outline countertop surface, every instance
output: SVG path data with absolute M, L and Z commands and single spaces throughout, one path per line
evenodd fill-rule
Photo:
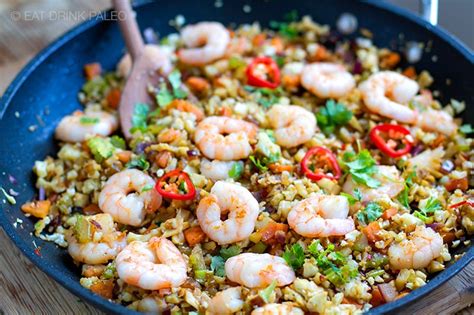
M 20 69 L 41 49 L 64 32 L 80 22 L 83 16 L 96 13 L 109 6 L 110 2 L 106 0 L 38 0 L 34 1 L 22 0 L 1 0 L 0 8 L 0 95 Z M 5 234 L 3 230 L 0 231 L 0 314 L 100 314 L 102 313 L 76 297 L 47 276 L 23 256 Z M 403 312 L 405 314 L 452 314 L 458 312 L 465 314 L 474 314 L 474 307 L 467 307 L 474 302 L 474 261 L 456 276 L 413 306 Z M 87 14 L 70 15 L 60 19 L 58 14 L 48 14 L 52 11 L 59 12 L 87 12 Z M 38 15 L 33 12 L 45 12 Z

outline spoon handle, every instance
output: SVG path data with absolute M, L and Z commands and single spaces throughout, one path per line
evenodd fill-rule
M 133 60 L 135 60 L 139 57 L 142 52 L 144 48 L 144 42 L 142 37 L 133 11 L 129 0 L 113 0 L 113 5 L 117 13 L 119 26 L 122 34 L 125 41 L 126 46 Z

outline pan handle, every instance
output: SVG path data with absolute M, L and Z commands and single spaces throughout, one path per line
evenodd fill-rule
M 419 3 L 419 11 L 421 16 L 427 21 L 433 25 L 437 25 L 438 21 L 438 0 L 420 0 Z

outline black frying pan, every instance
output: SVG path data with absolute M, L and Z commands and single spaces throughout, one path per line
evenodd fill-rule
M 108 13 L 80 25 L 67 33 L 36 56 L 18 75 L 0 101 L 0 133 L 1 137 L 0 172 L 0 186 L 20 191 L 16 206 L 0 203 L 0 222 L 6 232 L 19 249 L 37 266 L 73 293 L 103 310 L 111 313 L 132 314 L 135 313 L 119 305 L 113 304 L 79 285 L 80 272 L 64 249 L 59 249 L 52 243 L 44 242 L 31 236 L 34 220 L 25 218 L 18 206 L 35 196 L 34 180 L 31 170 L 35 160 L 42 160 L 47 154 L 56 154 L 57 146 L 53 138 L 54 128 L 62 117 L 81 107 L 76 96 L 84 81 L 82 70 L 83 64 L 99 61 L 107 71 L 113 69 L 124 51 L 124 46 L 117 23 L 111 21 Z M 333 25 L 342 12 L 351 12 L 358 18 L 359 26 L 373 31 L 375 44 L 395 49 L 402 47 L 399 35 L 404 34 L 404 39 L 425 42 L 432 41 L 432 50 L 415 66 L 419 69 L 428 69 L 436 80 L 435 87 L 441 92 L 440 99 L 445 105 L 451 98 L 465 100 L 468 106 L 462 117 L 467 122 L 474 123 L 474 82 L 472 78 L 474 58 L 472 52 L 456 39 L 441 29 L 433 26 L 407 11 L 374 0 L 362 2 L 339 0 L 306 1 L 302 0 L 280 0 L 262 1 L 240 0 L 224 1 L 222 7 L 216 8 L 214 0 L 162 1 L 143 3 L 136 7 L 140 28 L 152 27 L 163 35 L 174 31 L 167 22 L 178 14 L 183 14 L 189 23 L 205 20 L 216 20 L 225 23 L 249 23 L 257 20 L 266 25 L 270 20 L 279 19 L 292 9 L 296 9 L 302 14 L 309 14 L 318 22 Z M 469 248 L 459 248 L 458 252 L 466 252 L 462 258 L 434 277 L 427 285 L 400 299 L 372 310 L 373 314 L 398 312 L 454 275 L 474 258 L 474 246 Z M 33 240 L 42 248 L 42 257 L 34 254 Z M 13 224 L 18 217 L 24 221 L 23 228 L 14 228 Z M 14 175 L 19 182 L 14 186 L 8 179 L 8 174 Z M 250 5 L 252 11 L 246 14 L 242 9 L 244 5 Z M 27 129 L 32 125 L 37 125 L 38 129 L 32 133 Z M 42 117 L 43 125 L 37 119 L 37 114 Z M 451 84 L 447 84 L 446 78 L 451 79 Z M 14 114 L 19 113 L 20 119 Z

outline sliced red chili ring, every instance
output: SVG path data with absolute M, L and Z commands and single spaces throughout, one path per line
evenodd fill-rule
M 369 136 L 371 140 L 378 149 L 387 155 L 394 158 L 400 157 L 410 152 L 413 145 L 413 141 L 411 137 L 410 131 L 406 128 L 402 126 L 393 124 L 382 124 L 375 127 L 370 131 Z M 403 147 L 399 149 L 396 149 L 398 145 L 397 140 L 403 142 Z M 388 140 L 386 140 L 383 136 L 384 133 Z
M 247 84 L 256 87 L 260 87 L 265 88 L 274 89 L 278 87 L 280 83 L 280 71 L 277 64 L 272 58 L 268 57 L 257 57 L 249 64 L 246 70 L 247 80 Z M 257 72 L 257 67 L 260 65 L 264 65 L 266 70 L 266 75 L 272 80 L 267 80 L 261 77 Z
M 196 190 L 189 176 L 186 172 L 177 169 L 167 173 L 158 179 L 155 186 L 156 191 L 163 197 L 178 200 L 190 200 L 194 198 L 196 194 Z M 177 187 L 172 191 L 168 190 L 164 185 L 169 185 L 168 180 L 174 177 L 177 177 L 174 187 L 181 179 L 185 183 L 187 192 L 183 194 L 179 192 L 179 188 Z
M 451 209 L 457 208 L 466 204 L 467 204 L 472 207 L 474 207 L 474 201 L 468 200 L 464 200 L 462 201 L 457 203 L 450 206 Z
M 336 180 L 340 178 L 342 174 L 341 170 L 336 157 L 331 151 L 326 148 L 322 147 L 314 147 L 307 151 L 301 163 L 301 168 L 304 175 L 309 178 L 316 181 L 323 178 L 327 178 L 332 180 Z M 318 161 L 323 163 L 322 167 L 315 169 L 311 165 L 311 159 L 314 157 L 318 157 Z M 326 165 L 331 167 L 332 173 L 327 173 L 322 169 Z

